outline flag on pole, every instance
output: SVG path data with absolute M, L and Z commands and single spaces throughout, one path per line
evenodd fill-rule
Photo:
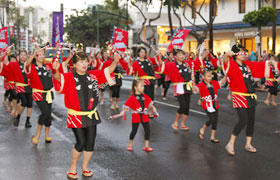
M 112 49 L 118 51 L 125 52 L 127 46 L 128 38 L 128 31 L 127 31 L 114 27 L 114 31 L 112 37 Z
M 2 27 L 4 28 L 0 29 L 0 50 L 2 50 L 2 51 L 6 49 L 9 45 L 8 35 L 8 31 L 7 27 Z
M 63 26 L 63 12 L 53 12 L 53 26 L 52 30 L 53 28 L 52 39 L 52 45 L 54 48 L 55 46 L 57 50 L 58 49 L 60 44 L 63 43 L 63 35 L 64 31 Z
M 169 52 L 173 52 L 172 51 L 174 48 L 179 49 L 181 49 L 184 44 L 184 42 L 187 36 L 190 31 L 191 30 L 185 29 L 178 29 L 175 34 L 172 38 L 170 45 L 168 47 Z

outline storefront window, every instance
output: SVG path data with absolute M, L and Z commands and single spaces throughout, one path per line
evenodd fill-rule
M 166 35 L 168 34 L 165 33 L 170 31 L 170 27 L 164 26 L 157 26 L 158 40 L 158 44 L 169 44 L 170 42 L 170 36 Z
M 246 0 L 239 0 L 239 13 L 245 13 L 246 9 Z
M 223 54 L 225 52 L 229 51 L 230 49 L 230 40 L 214 40 L 213 43 L 213 52 L 216 56 L 217 52 L 221 52 Z

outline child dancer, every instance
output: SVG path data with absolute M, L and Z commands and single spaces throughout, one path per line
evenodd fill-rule
M 220 86 L 225 83 L 226 79 L 226 77 L 223 78 L 220 82 L 214 81 L 212 79 L 212 72 L 210 71 L 204 70 L 203 75 L 203 81 L 196 86 L 193 87 L 193 92 L 196 93 L 200 93 L 201 99 L 203 100 L 202 105 L 202 107 L 206 112 L 209 119 L 203 126 L 200 130 L 199 132 L 199 136 L 203 141 L 206 128 L 212 125 L 211 138 L 210 137 L 211 142 L 215 143 L 219 143 L 220 141 L 219 140 L 215 138 L 215 136 L 218 120 L 218 110 L 219 106 L 217 98 L 218 97 L 217 92 L 218 89 L 220 89 Z
M 142 148 L 142 150 L 148 152 L 152 152 L 153 150 L 150 146 L 149 148 L 150 131 L 149 118 L 148 113 L 149 109 L 153 109 L 151 110 L 156 114 L 157 114 L 157 110 L 156 109 L 153 105 L 151 98 L 147 95 L 143 93 L 145 84 L 143 80 L 133 80 L 132 87 L 132 94 L 126 102 L 123 107 L 123 111 L 119 114 L 124 115 L 130 108 L 132 111 L 132 130 L 130 136 L 129 144 L 127 147 L 128 152 L 133 150 L 133 140 L 137 132 L 140 123 L 141 123 L 144 129 L 145 133 L 145 147 Z

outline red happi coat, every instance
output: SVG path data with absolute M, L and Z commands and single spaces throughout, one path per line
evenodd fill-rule
M 230 84 L 230 90 L 233 92 L 247 93 L 248 91 L 245 83 L 244 80 L 242 72 L 240 69 L 238 63 L 233 60 L 229 60 L 227 65 L 224 62 L 223 66 L 224 72 L 227 72 L 227 77 L 229 78 Z M 268 65 L 264 62 L 252 62 L 247 60 L 243 62 L 247 67 L 251 73 L 253 77 L 258 78 L 264 78 L 265 76 L 265 71 L 269 69 Z M 234 94 L 232 94 L 233 106 L 233 108 L 249 108 L 246 96 Z
M 135 60 L 135 61 L 132 65 L 130 69 L 127 70 L 127 74 L 130 75 L 137 75 L 138 77 L 145 76 L 149 76 L 141 67 L 138 61 L 139 60 Z M 144 60 L 148 60 L 151 64 L 154 72 L 154 66 L 158 65 L 157 64 L 155 60 L 154 62 L 154 59 L 148 58 Z M 145 79 L 144 80 L 145 85 L 149 85 L 150 83 L 150 81 Z
M 164 75 L 169 75 L 171 82 L 172 80 L 173 86 L 173 90 L 174 96 L 178 96 L 177 92 L 176 91 L 177 87 L 176 83 L 184 83 L 185 81 L 183 77 L 181 75 L 177 67 L 175 62 L 166 62 L 168 63 L 163 63 L 161 67 L 161 73 L 166 74 Z M 188 64 L 191 63 L 186 61 L 184 63 L 186 64 L 187 68 L 192 69 L 192 64 Z
M 277 79 L 279 74 L 278 71 L 278 66 L 276 69 L 273 65 L 270 69 L 269 77 L 266 78 L 266 80 L 265 85 L 268 86 L 274 86 L 274 83 L 276 87 L 278 85 L 278 81 Z M 275 83 L 276 81 L 276 85 Z
M 54 79 L 53 80 L 54 89 L 59 92 L 59 93 L 64 94 L 64 99 L 65 107 L 69 109 L 72 109 L 76 111 L 81 111 L 81 107 L 80 103 L 79 98 L 84 98 L 78 96 L 78 91 L 77 93 L 78 87 L 76 87 L 74 76 L 72 71 L 67 73 L 63 73 L 65 74 L 60 73 L 61 81 L 59 82 Z M 90 75 L 90 79 L 89 81 L 95 86 L 90 88 L 94 90 L 98 93 L 98 84 L 103 84 L 107 82 L 110 84 L 114 84 L 114 82 L 111 77 L 115 75 L 113 74 L 109 75 L 109 68 L 105 68 L 104 70 L 94 70 L 88 71 L 89 77 Z M 68 114 L 67 119 L 67 128 L 82 128 L 83 124 L 82 123 L 82 116 L 78 115 L 74 115 Z M 98 98 L 97 98 L 92 102 L 98 102 Z M 96 107 L 92 107 L 93 110 Z M 88 98 L 91 99 L 91 97 Z
M 16 89 L 15 83 L 16 79 L 16 78 L 14 74 L 15 73 L 12 73 L 9 66 L 4 64 L 5 63 L 0 63 L 0 74 L 2 77 L 3 75 L 6 80 L 8 84 L 6 86 L 7 90 L 12 89 Z
M 131 109 L 132 111 L 132 123 L 141 123 L 141 115 L 137 112 L 142 112 L 142 108 L 140 103 L 139 102 L 136 98 L 135 95 L 131 95 L 128 100 L 127 100 L 123 106 L 123 108 Z M 148 95 L 144 94 L 143 93 L 144 99 L 144 111 L 148 112 L 148 109 L 153 103 L 151 99 Z M 142 114 L 142 119 L 144 123 L 150 121 L 149 118 L 148 113 L 144 113 L 146 114 Z
M 204 59 L 200 60 L 201 59 L 197 58 L 196 63 L 197 67 L 198 65 L 201 70 L 201 73 L 202 71 L 206 66 L 205 60 Z M 209 54 L 209 59 L 212 64 L 214 69 L 218 68 L 218 59 L 216 58 L 212 58 Z
M 30 64 L 28 68 L 25 63 L 24 67 L 27 78 L 30 80 L 30 86 L 33 90 L 33 88 L 41 90 L 51 90 L 49 89 L 44 89 L 44 87 L 39 76 L 35 66 L 34 64 Z M 43 93 L 39 92 L 33 92 L 32 95 L 34 101 L 43 101 Z M 52 71 L 52 73 L 54 73 L 54 69 L 53 69 L 51 64 L 49 63 L 45 64 L 44 67 L 46 67 L 47 70 Z
M 202 82 L 198 84 L 197 85 L 197 86 L 199 89 L 201 99 L 203 100 L 202 105 L 203 110 L 206 110 L 209 105 L 206 103 L 212 103 L 214 100 L 216 109 L 220 108 L 219 107 L 219 104 L 217 99 L 218 97 L 217 90 L 221 88 L 220 87 L 219 82 L 211 80 L 213 81 L 209 82 L 212 84 L 214 92 L 215 98 L 216 99 L 212 99 L 212 98 L 208 89 L 205 83 L 203 82 Z

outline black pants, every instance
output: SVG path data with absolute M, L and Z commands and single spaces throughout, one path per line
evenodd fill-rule
M 165 80 L 164 82 L 165 76 L 161 76 L 161 78 L 157 79 L 157 84 L 159 88 L 162 84 L 163 89 L 164 87 L 165 89 Z
M 85 128 L 72 128 L 74 134 L 76 139 L 75 149 L 79 152 L 86 151 L 94 151 L 94 148 L 96 135 L 97 128 L 96 130 L 96 125 L 92 126 L 89 126 Z
M 179 102 L 179 106 L 180 106 L 177 112 L 178 112 L 178 114 L 190 115 L 189 114 L 189 108 L 191 96 L 190 94 L 185 94 L 177 96 Z
M 142 125 L 144 129 L 145 133 L 145 140 L 149 140 L 150 138 L 150 127 L 149 122 L 144 122 L 146 123 L 141 122 Z M 133 140 L 136 134 L 140 123 L 132 123 L 132 130 L 130 134 L 130 140 Z
M 21 102 L 21 106 L 29 108 L 32 108 L 33 103 L 32 92 L 30 93 L 18 93 L 18 101 L 19 99 L 18 103 Z
M 252 108 L 237 108 L 237 112 L 239 117 L 239 120 L 235 127 L 234 127 L 233 131 L 233 135 L 238 136 L 242 129 L 247 125 L 246 130 L 246 136 L 252 137 L 253 135 L 254 130 L 255 114 L 255 107 L 250 107 Z
M 10 89 L 8 91 L 9 95 L 9 99 L 10 103 L 12 100 L 16 100 L 17 98 L 16 91 L 14 89 Z
M 277 91 L 278 85 L 278 83 L 277 82 L 273 82 L 273 86 L 268 86 L 269 90 L 269 93 L 272 95 L 277 96 L 278 90 Z
M 171 81 L 165 81 L 165 83 L 164 96 L 162 97 L 166 97 L 167 93 L 171 83 Z
M 119 98 L 120 96 L 120 90 L 121 86 L 117 85 L 113 86 L 110 87 L 110 88 L 112 91 L 112 98 Z
M 218 110 L 215 110 L 217 111 L 211 113 L 207 111 L 206 112 L 209 119 L 205 124 L 208 128 L 211 124 L 212 125 L 211 129 L 214 130 L 218 129 L 217 128 L 218 118 Z
M 145 85 L 144 88 L 144 93 L 148 95 L 153 101 L 154 99 L 154 84 L 152 85 Z
M 9 92 L 10 91 L 6 90 L 4 96 L 6 98 L 8 98 L 9 94 Z
M 48 104 L 45 100 L 41 101 L 36 101 L 37 104 L 41 112 L 41 115 L 39 117 L 38 124 L 41 125 L 45 125 L 46 127 L 50 127 L 52 123 L 51 122 L 51 110 L 52 104 Z

